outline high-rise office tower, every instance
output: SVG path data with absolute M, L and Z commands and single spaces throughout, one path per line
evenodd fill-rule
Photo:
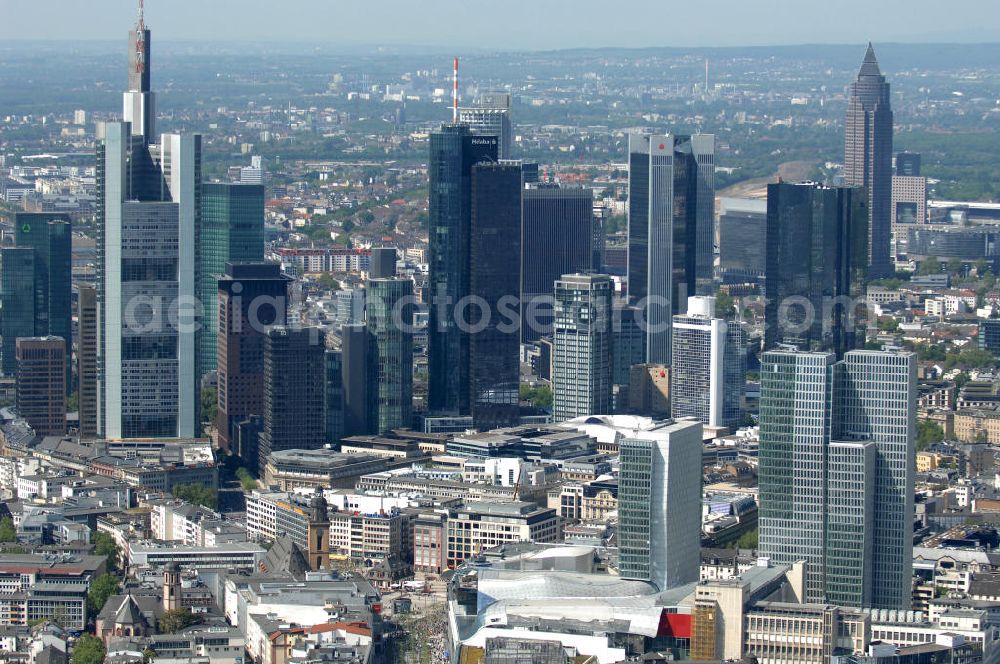
M 871 278 L 880 278 L 893 274 L 893 268 L 890 258 L 893 119 L 890 95 L 890 86 L 881 72 L 870 42 L 856 80 L 852 83 L 845 125 L 845 151 L 844 174 L 845 184 L 866 188 L 868 198 L 869 232 L 868 253 Z
M 767 211 L 767 200 L 721 197 L 718 221 L 719 247 L 719 265 L 722 283 L 762 283 L 765 271 Z
M 630 371 L 633 366 L 645 364 L 645 335 L 643 330 L 641 318 L 644 312 L 637 307 L 631 305 L 615 303 L 614 310 L 612 350 L 613 354 L 613 385 L 627 385 L 631 382 Z
M 363 435 L 373 433 L 378 423 L 378 397 L 375 355 L 374 345 L 366 324 L 362 322 L 342 325 L 339 332 L 341 341 L 343 397 L 344 405 L 344 436 Z
M 896 154 L 894 174 L 900 176 L 921 176 L 921 154 L 917 153 L 904 151 Z
M 673 320 L 673 363 L 670 374 L 671 390 L 671 410 L 673 418 L 692 417 L 711 427 L 727 427 L 731 430 L 738 428 L 742 420 L 741 402 L 746 362 L 745 347 L 745 331 L 740 323 L 715 317 L 715 298 L 707 296 L 689 297 L 686 315 L 675 316 Z
M 258 453 L 258 468 L 265 468 L 268 455 L 275 451 L 293 449 L 309 450 L 322 448 L 326 441 L 325 401 L 326 397 L 326 363 L 321 331 L 317 328 L 294 329 L 287 327 L 274 326 L 264 335 L 263 428 L 259 436 Z
M 369 278 L 373 279 L 388 278 L 392 278 L 396 276 L 396 266 L 397 256 L 396 249 L 392 247 L 373 247 L 371 250 L 371 258 L 369 270 Z
M 152 94 L 149 90 L 149 34 L 141 17 L 130 38 L 130 90 L 125 93 L 125 122 L 99 124 L 97 147 L 97 307 L 99 323 L 98 367 L 99 435 L 110 439 L 156 437 L 193 437 L 199 434 L 198 330 L 201 319 L 196 305 L 201 181 L 201 136 L 164 134 L 158 145 L 151 145 L 153 120 Z
M 488 136 L 495 136 L 499 137 L 498 154 L 499 159 L 510 159 L 512 155 L 513 132 L 511 118 L 511 95 L 506 92 L 488 92 L 480 95 L 474 107 L 459 109 L 459 122 L 468 125 L 473 133 Z
M 0 266 L 5 272 L 6 285 L 0 282 L 0 305 L 4 314 L 0 329 L 4 341 L 0 350 L 3 374 L 14 376 L 15 342 L 18 337 L 59 336 L 71 344 L 71 225 L 68 215 L 48 213 L 16 213 L 14 217 L 15 235 L 15 248 L 2 249 L 7 257 L 7 266 Z M 67 382 L 71 377 L 70 365 L 67 364 Z
M 701 498 L 701 482 L 702 424 L 691 421 L 667 421 L 649 429 L 636 431 L 633 435 L 625 435 L 620 444 L 620 458 L 618 508 L 619 573 L 622 578 L 650 581 L 661 591 L 697 581 L 699 577 L 701 525 L 699 505 Z
M 198 335 L 196 259 L 200 211 L 197 200 L 200 183 L 200 136 L 164 135 L 160 146 L 147 146 L 131 135 L 128 123 L 106 123 L 98 144 L 98 310 L 100 322 L 99 369 L 100 435 L 110 438 L 191 437 L 198 435 Z M 141 166 L 155 150 L 157 163 L 151 171 Z
M 469 356 L 469 336 L 459 326 L 456 305 L 469 294 L 470 267 L 469 262 L 471 215 L 471 191 L 472 165 L 482 161 L 497 161 L 498 141 L 496 136 L 474 135 L 466 124 L 443 125 L 430 138 L 429 197 L 429 274 L 426 300 L 429 307 L 428 346 L 428 407 L 431 412 L 468 415 L 470 411 Z
M 859 350 L 847 353 L 843 363 L 843 381 L 838 392 L 841 400 L 839 428 L 833 431 L 840 441 L 870 441 L 875 444 L 874 505 L 873 556 L 871 593 L 873 606 L 893 608 L 909 607 L 912 570 L 912 516 L 914 508 L 914 489 L 916 422 L 916 357 L 914 353 Z M 846 583 L 857 581 L 848 575 Z
M 542 336 L 550 335 L 552 330 L 552 285 L 561 275 L 586 272 L 592 268 L 592 251 L 593 195 L 590 189 L 579 187 L 564 187 L 554 183 L 542 183 L 527 186 L 523 193 L 523 217 L 522 224 L 520 292 L 521 302 L 521 342 L 526 343 L 533 342 Z
M 35 271 L 34 286 L 35 336 L 56 336 L 65 339 L 68 351 L 72 346 L 72 307 L 71 303 L 72 287 L 72 231 L 69 216 L 64 214 L 40 213 L 16 213 L 14 217 L 15 235 L 15 246 L 32 248 L 35 254 L 34 267 Z M 69 370 L 66 376 L 72 376 Z
M 128 76 L 128 88 L 124 95 L 123 111 L 123 121 L 132 125 L 132 135 L 143 138 L 147 144 L 153 142 L 155 134 L 155 94 L 151 88 L 151 32 L 145 25 L 142 1 L 140 2 L 138 19 L 136 25 L 129 33 Z
M 867 252 L 867 215 L 863 189 L 828 187 L 811 183 L 795 184 L 780 183 L 768 185 L 767 249 L 765 267 L 765 350 L 781 343 L 795 343 L 802 349 L 831 351 L 842 357 L 844 352 L 863 344 L 865 320 L 862 299 L 866 294 Z
M 343 383 L 343 356 L 341 351 L 327 349 L 325 353 L 325 402 L 326 438 L 329 443 L 338 443 L 344 436 L 344 406 Z
M 282 274 L 280 265 L 275 263 L 227 263 L 222 276 L 217 279 L 218 332 L 217 337 L 218 377 L 218 401 L 216 425 L 220 449 L 235 452 L 232 442 L 239 424 L 251 416 L 263 414 L 264 367 L 264 352 L 265 336 L 271 326 L 282 326 L 286 324 L 288 304 L 288 287 L 292 279 Z M 244 458 L 245 462 L 253 466 L 258 460 Z
M 628 295 L 631 302 L 642 306 L 647 324 L 645 361 L 670 365 L 671 340 L 671 316 L 681 312 L 688 296 L 713 294 L 714 226 L 714 179 L 715 139 L 713 135 L 653 135 L 629 134 Z
M 66 341 L 59 337 L 47 336 L 45 337 L 19 338 L 16 342 L 17 371 L 16 406 L 18 414 L 25 419 L 38 436 L 61 436 L 66 434 Z
M 516 162 L 479 163 L 472 168 L 470 264 L 470 294 L 479 300 L 483 308 L 469 306 L 465 318 L 470 330 L 469 377 L 471 414 L 475 428 L 485 430 L 516 425 L 519 421 L 519 381 L 520 377 L 518 307 L 521 268 L 522 180 L 520 164 Z
M 613 283 L 607 275 L 567 274 L 555 282 L 555 313 L 552 367 L 553 371 L 553 419 L 561 421 L 581 416 L 610 413 L 612 409 L 612 305 Z
M 85 440 L 96 438 L 98 429 L 98 397 L 97 393 L 98 377 L 97 351 L 98 345 L 97 300 L 96 288 L 89 285 L 80 285 L 78 289 L 77 310 L 78 328 L 77 369 L 79 427 L 79 436 Z
M 342 289 L 335 292 L 335 303 L 334 324 L 338 326 L 363 323 L 365 319 L 365 289 L 360 288 Z
M 831 353 L 781 349 L 764 353 L 761 372 L 760 449 L 760 552 L 781 564 L 806 559 L 806 600 L 849 606 L 901 609 L 909 607 L 912 566 L 912 528 L 916 387 L 916 363 L 914 354 L 894 351 L 849 351 L 841 362 Z
M 0 349 L 0 363 L 3 375 L 10 377 L 16 376 L 16 339 L 35 336 L 35 299 L 29 295 L 35 292 L 35 251 L 30 248 L 5 247 L 0 249 L 0 296 L 2 300 L 0 312 L 0 335 L 2 342 Z
M 393 429 L 411 426 L 412 412 L 412 377 L 413 355 L 412 336 L 413 314 L 413 282 L 407 278 L 386 278 L 382 279 L 370 279 L 368 283 L 367 327 L 370 334 L 376 371 L 375 377 L 376 401 L 376 433 L 382 433 Z
M 203 311 L 200 345 L 200 370 L 202 374 L 216 370 L 218 339 L 218 309 L 217 305 L 218 279 L 224 272 L 227 263 L 251 263 L 264 261 L 264 216 L 265 194 L 263 185 L 253 185 L 222 183 L 206 183 L 202 185 L 200 238 L 199 297 Z
M 603 271 L 607 234 L 606 227 L 606 220 L 608 216 L 608 208 L 601 206 L 595 206 L 592 213 L 591 244 L 591 272 L 600 273 Z

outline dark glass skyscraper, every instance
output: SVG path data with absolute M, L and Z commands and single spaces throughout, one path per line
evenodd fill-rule
M 199 244 L 199 298 L 203 308 L 203 327 L 200 340 L 200 370 L 202 374 L 216 370 L 217 356 L 218 313 L 217 308 L 218 279 L 224 272 L 227 263 L 250 263 L 263 261 L 264 245 L 264 213 L 265 193 L 263 185 L 219 183 L 204 183 L 202 187 L 201 207 L 202 215 Z
M 15 218 L 15 246 L 20 247 L 31 247 L 35 253 L 35 336 L 58 336 L 64 338 L 69 349 L 71 341 L 72 239 L 71 223 L 68 215 L 43 213 L 16 213 Z
M 68 215 L 45 213 L 16 213 L 14 217 L 16 250 L 8 256 L 6 265 L 2 266 L 5 284 L 0 285 L 0 300 L 5 320 L 0 325 L 0 333 L 3 337 L 2 354 L 2 368 L 5 375 L 15 375 L 14 353 L 16 337 L 29 337 L 56 336 L 63 338 L 69 349 L 71 342 L 71 253 L 71 224 Z M 67 359 L 67 381 L 71 375 L 70 366 Z
M 521 257 L 522 174 L 520 164 L 515 162 L 476 164 L 472 170 L 470 265 L 470 294 L 479 299 L 488 317 L 475 306 L 469 307 L 467 319 L 470 325 L 470 403 L 474 426 L 482 431 L 517 424 L 519 420 L 519 327 L 516 320 L 520 287 Z
M 375 353 L 374 345 L 366 323 L 351 323 L 341 326 L 340 331 L 342 362 L 342 377 L 344 409 L 343 422 L 344 436 L 362 435 L 373 433 L 377 423 L 378 398 L 375 373 L 377 368 L 374 358 Z
M 780 183 L 768 185 L 767 247 L 765 273 L 765 350 L 779 343 L 794 343 L 804 350 L 831 351 L 841 358 L 845 352 L 863 344 L 865 320 L 863 308 L 857 306 L 865 295 L 867 263 L 867 213 L 864 191 L 856 188 L 830 187 L 808 183 L 799 184 Z
M 2 372 L 5 376 L 12 377 L 16 376 L 16 339 L 24 337 L 35 337 L 35 307 L 34 298 L 26 295 L 35 292 L 35 252 L 30 248 L 16 248 L 8 247 L 0 249 L 0 295 L 2 295 L 2 311 L 0 317 L 0 336 L 2 336 L 2 348 L 0 352 L 2 363 Z
M 868 255 L 871 278 L 880 278 L 891 274 L 893 269 L 890 259 L 893 128 L 893 117 L 890 98 L 890 87 L 880 69 L 872 46 L 870 42 L 856 80 L 852 85 L 845 126 L 845 148 L 844 179 L 846 185 L 865 187 L 868 195 L 869 235 Z
M 313 328 L 294 329 L 287 327 L 273 327 L 263 337 L 264 374 L 263 379 L 263 429 L 259 437 L 258 456 L 258 468 L 264 468 L 269 454 L 274 451 L 292 449 L 308 450 L 322 448 L 326 441 L 326 366 L 325 351 L 320 330 Z
M 216 425 L 221 450 L 234 451 L 233 441 L 238 425 L 252 415 L 263 415 L 264 355 L 265 335 L 271 325 L 286 325 L 288 286 L 291 279 L 281 273 L 280 265 L 273 263 L 229 264 L 225 265 L 225 274 L 217 279 L 218 332 L 216 338 L 218 361 L 218 403 Z M 252 466 L 258 459 L 243 459 Z
M 523 192 L 523 208 L 521 254 L 521 340 L 526 343 L 536 341 L 539 337 L 552 334 L 553 283 L 564 274 L 581 273 L 591 270 L 593 259 L 592 253 L 593 193 L 589 188 L 565 187 L 552 183 L 529 185 Z M 529 309 L 531 317 L 539 323 L 535 326 L 528 321 Z
M 649 298 L 643 307 L 649 327 L 646 336 L 646 362 L 669 364 L 671 351 L 671 316 L 681 312 L 689 296 L 714 293 L 713 267 L 714 253 L 714 171 L 715 139 L 713 135 L 655 135 L 631 134 L 629 140 L 628 295 L 631 302 L 638 304 Z
M 494 136 L 473 135 L 468 126 L 449 124 L 432 133 L 430 139 L 429 196 L 429 240 L 430 258 L 427 302 L 429 306 L 428 353 L 428 405 L 431 412 L 468 415 L 470 411 L 469 359 L 469 336 L 458 327 L 455 309 L 456 304 L 469 293 L 469 253 L 471 214 L 471 189 L 472 165 L 482 161 L 496 161 L 498 154 L 498 139 Z
M 413 281 L 404 278 L 369 279 L 367 301 L 368 331 L 371 336 L 373 358 L 376 364 L 375 387 L 377 394 L 376 433 L 382 433 L 398 428 L 411 426 L 412 412 L 412 369 L 413 359 L 412 336 L 413 302 L 408 302 L 413 296 Z

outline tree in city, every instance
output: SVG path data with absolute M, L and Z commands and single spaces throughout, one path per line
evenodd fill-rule
M 118 547 L 114 539 L 106 533 L 98 532 L 91 538 L 94 545 L 94 554 L 100 556 L 105 556 L 107 559 L 107 566 L 110 571 L 117 571 L 119 560 L 119 552 Z
M 13 519 L 10 517 L 4 517 L 0 522 L 0 543 L 9 543 L 16 542 L 16 530 L 14 526 Z
M 944 430 L 938 423 L 932 420 L 918 420 L 916 448 L 919 451 L 925 450 L 933 444 L 944 440 Z
M 241 467 L 236 470 L 235 474 L 245 492 L 252 492 L 257 486 L 257 481 L 246 467 Z
M 191 626 L 202 623 L 202 618 L 192 613 L 189 608 L 177 608 L 166 611 L 159 620 L 158 625 L 159 631 L 164 634 L 170 634 L 179 632 Z
M 550 388 L 544 385 L 532 386 L 523 383 L 520 387 L 520 396 L 521 400 L 529 402 L 532 406 L 540 408 L 551 408 L 552 404 L 552 392 Z
M 203 430 L 212 425 L 216 418 L 218 398 L 217 389 L 210 387 L 206 387 L 201 390 L 200 401 Z
M 917 269 L 918 275 L 924 276 L 928 275 L 939 274 L 941 271 L 941 263 L 935 258 L 928 258 L 919 262 L 918 271 Z
M 172 492 L 175 497 L 190 503 L 202 506 L 214 510 L 217 506 L 217 492 L 213 489 L 203 484 L 197 483 L 191 483 L 189 484 L 178 484 L 173 487 Z
M 742 534 L 734 543 L 734 547 L 738 549 L 756 549 L 759 542 L 759 530 L 755 528 Z
M 104 661 L 106 652 L 103 641 L 99 638 L 88 634 L 83 634 L 76 642 L 73 648 L 71 660 L 71 664 L 100 664 Z
M 96 578 L 91 584 L 87 596 L 87 607 L 89 616 L 96 616 L 103 608 L 108 599 L 112 596 L 120 593 L 121 586 L 118 578 L 111 574 L 105 574 Z

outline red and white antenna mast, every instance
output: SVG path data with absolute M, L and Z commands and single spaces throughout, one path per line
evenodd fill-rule
M 453 80 L 453 123 L 458 123 L 458 73 L 459 61 L 458 57 L 454 57 Z
M 138 19 L 136 29 L 136 67 L 137 73 L 143 73 L 146 65 L 145 60 L 145 42 L 144 5 L 144 0 L 138 0 Z

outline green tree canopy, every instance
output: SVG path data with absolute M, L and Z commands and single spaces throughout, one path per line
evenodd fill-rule
M 202 618 L 192 613 L 190 609 L 186 608 L 176 608 L 168 611 L 163 614 L 158 623 L 159 631 L 164 634 L 169 634 L 176 633 L 193 625 L 201 624 Z
M 92 542 L 95 546 L 94 551 L 95 555 L 104 556 L 108 559 L 108 569 L 113 571 L 118 569 L 119 553 L 117 545 L 112 537 L 106 533 L 100 532 L 96 532 L 92 538 Z
M 245 492 L 252 492 L 257 486 L 257 481 L 246 467 L 241 467 L 236 470 L 235 474 Z
M 523 383 L 520 387 L 520 399 L 530 402 L 534 406 L 540 408 L 551 408 L 552 404 L 552 392 L 550 388 L 544 385 L 539 385 L 533 387 Z
M 16 542 L 16 530 L 14 526 L 13 519 L 10 517 L 4 517 L 0 522 L 0 543 L 7 543 Z
M 106 653 L 104 645 L 101 639 L 89 634 L 84 634 L 75 643 L 72 653 L 71 664 L 102 664 Z
M 174 496 L 182 500 L 214 510 L 217 506 L 217 492 L 213 489 L 201 483 L 191 483 L 189 484 L 180 484 L 174 486 L 172 492 Z
M 917 433 L 916 450 L 921 451 L 927 449 L 930 445 L 944 440 L 944 430 L 938 423 L 932 420 L 918 420 Z
M 96 616 L 103 608 L 109 597 L 120 593 L 121 586 L 118 578 L 111 574 L 105 574 L 98 577 L 92 581 L 87 597 L 87 603 L 88 613 L 92 616 Z

